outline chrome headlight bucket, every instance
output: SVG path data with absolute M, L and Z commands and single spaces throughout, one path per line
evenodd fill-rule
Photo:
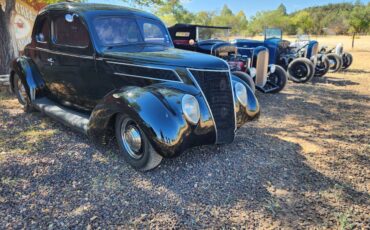
M 241 83 L 237 82 L 234 87 L 235 89 L 235 94 L 237 99 L 239 103 L 243 105 L 245 108 L 247 104 L 247 91 L 245 86 Z
M 250 68 L 249 69 L 249 73 L 252 78 L 254 78 L 255 77 L 257 72 L 256 68 L 252 67 Z
M 271 64 L 267 67 L 269 68 L 269 73 L 271 73 L 271 74 L 275 72 L 276 68 L 277 67 L 273 64 Z
M 194 96 L 187 94 L 185 94 L 182 99 L 182 110 L 185 117 L 187 121 L 194 125 L 198 123 L 200 119 L 200 109 L 199 104 L 197 100 Z

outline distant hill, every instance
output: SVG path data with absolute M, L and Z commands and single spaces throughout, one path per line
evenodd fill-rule
M 354 5 L 351 3 L 338 3 L 336 4 L 330 4 L 321 6 L 309 7 L 295 12 L 290 14 L 290 18 L 294 18 L 294 16 L 298 15 L 303 12 L 307 12 L 313 20 L 314 24 L 311 33 L 320 34 L 343 34 L 347 33 L 349 28 L 348 21 L 349 16 L 351 11 L 354 9 Z

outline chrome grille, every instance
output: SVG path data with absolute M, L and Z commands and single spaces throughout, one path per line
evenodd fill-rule
M 204 94 L 211 110 L 216 125 L 217 137 L 216 142 L 220 144 L 226 143 L 230 143 L 234 140 L 235 128 L 235 118 L 233 96 L 233 91 L 231 87 L 229 72 L 221 72 L 201 70 L 189 70 L 194 77 Z
M 269 53 L 266 51 L 260 51 L 257 56 L 256 67 L 256 82 L 255 80 L 256 85 L 260 87 L 264 87 L 267 81 L 268 62 L 269 58 Z

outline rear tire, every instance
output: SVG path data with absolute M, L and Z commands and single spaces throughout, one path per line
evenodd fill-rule
M 245 82 L 246 82 L 253 92 L 254 94 L 256 89 L 255 84 L 253 78 L 251 77 L 246 73 L 240 71 L 236 71 L 231 74 L 233 74 L 238 77 Z
M 334 73 L 338 71 L 342 68 L 342 58 L 338 55 L 334 53 L 329 53 L 331 54 L 327 54 L 327 58 L 328 58 L 330 63 L 329 72 Z
M 19 102 L 23 107 L 23 109 L 26 113 L 33 112 L 34 110 L 31 101 L 29 97 L 25 86 L 23 82 L 16 72 L 13 77 L 13 81 L 14 91 Z
M 346 52 L 344 52 L 342 56 L 342 63 L 343 61 L 342 69 L 346 69 L 350 67 L 353 61 L 353 57 L 350 53 Z
M 329 60 L 326 55 L 322 55 L 318 57 L 317 63 L 315 67 L 315 77 L 321 77 L 325 75 L 329 70 L 330 64 Z
M 278 86 L 278 88 L 268 92 L 271 93 L 277 93 L 284 89 L 287 83 L 287 74 L 286 72 L 281 66 L 275 65 L 275 69 L 276 68 L 274 73 L 270 73 L 270 74 L 266 80 Z
M 309 59 L 305 58 L 297 58 L 292 61 L 288 66 L 287 71 L 289 79 L 290 79 L 294 82 L 299 83 L 304 83 L 310 81 L 313 77 L 315 72 L 314 71 L 314 65 Z
M 137 170 L 143 171 L 147 171 L 153 169 L 159 165 L 162 160 L 162 156 L 155 151 L 150 143 L 147 138 L 145 134 L 136 122 L 127 115 L 123 114 L 119 114 L 116 118 L 115 127 L 115 132 L 119 147 L 121 151 L 123 157 L 127 163 Z

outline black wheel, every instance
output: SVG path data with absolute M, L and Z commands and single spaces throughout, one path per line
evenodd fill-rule
M 162 160 L 162 156 L 157 153 L 153 148 L 147 138 L 145 134 L 140 128 L 136 122 L 127 115 L 120 114 L 116 116 L 115 128 L 115 132 L 116 136 L 122 155 L 126 161 L 128 163 L 134 168 L 138 170 L 145 171 L 151 170 L 156 167 L 160 164 Z
M 252 77 L 251 77 L 247 74 L 243 72 L 239 71 L 234 71 L 236 72 L 231 73 L 238 77 L 245 82 L 246 82 L 253 92 L 254 93 L 255 93 L 255 89 L 256 89 L 254 81 Z
M 338 55 L 334 53 L 329 53 L 331 54 L 327 54 L 327 58 L 329 59 L 329 72 L 333 73 L 336 72 L 342 68 L 342 58 Z
M 277 93 L 284 89 L 287 83 L 287 74 L 286 72 L 281 66 L 275 65 L 275 69 L 274 73 L 270 73 L 270 74 L 268 77 L 267 81 L 274 86 L 275 86 L 279 87 L 273 90 L 269 91 L 269 93 Z
M 321 77 L 325 75 L 329 70 L 330 64 L 329 60 L 326 55 L 319 55 L 317 59 L 317 62 L 315 68 L 315 77 Z
M 304 83 L 309 81 L 313 78 L 314 74 L 314 65 L 309 59 L 305 58 L 297 58 L 292 61 L 289 65 L 287 69 L 288 76 L 293 82 L 300 83 Z
M 344 52 L 342 56 L 342 63 L 343 61 L 342 69 L 346 69 L 350 67 L 353 61 L 353 57 L 350 53 L 346 52 Z
M 31 101 L 27 93 L 26 87 L 25 86 L 20 77 L 16 74 L 14 74 L 13 79 L 14 91 L 19 102 L 23 107 L 23 110 L 26 112 L 30 112 L 34 111 L 34 108 L 32 106 Z

